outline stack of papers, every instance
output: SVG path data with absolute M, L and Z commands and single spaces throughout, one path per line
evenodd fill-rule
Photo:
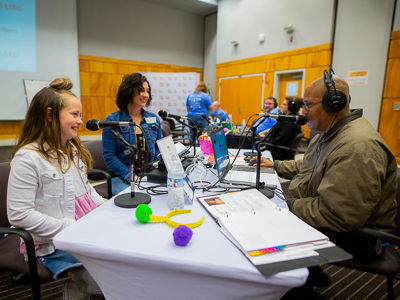
M 256 189 L 251 189 L 242 191 L 213 196 L 202 197 L 198 198 L 201 203 L 220 224 L 222 233 L 234 243 L 246 256 L 254 265 L 259 265 L 320 255 L 314 250 L 336 246 L 329 241 L 328 237 L 304 222 L 288 210 L 278 206 Z

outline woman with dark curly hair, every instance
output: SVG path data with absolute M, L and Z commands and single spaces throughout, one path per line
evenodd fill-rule
M 158 148 L 155 141 L 162 138 L 160 121 L 157 115 L 144 109 L 146 107 L 150 106 L 152 98 L 151 93 L 151 88 L 146 77 L 139 73 L 134 73 L 129 75 L 124 76 L 118 90 L 116 104 L 120 110 L 108 115 L 105 121 L 134 122 L 140 126 L 142 130 L 137 127 L 129 126 L 117 127 L 117 131 L 128 143 L 137 147 L 139 152 L 136 157 L 135 170 L 137 176 L 141 170 L 145 168 L 146 163 L 147 151 L 150 155 L 150 161 L 154 161 L 159 154 Z M 118 176 L 112 178 L 112 192 L 114 195 L 130 186 L 130 158 L 124 155 L 124 145 L 113 137 L 109 129 L 103 129 L 102 139 L 103 155 L 105 161 L 110 171 Z

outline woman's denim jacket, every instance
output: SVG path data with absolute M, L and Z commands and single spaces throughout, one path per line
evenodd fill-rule
M 105 128 L 102 134 L 102 140 L 103 156 L 109 170 L 129 182 L 130 176 L 129 165 L 130 167 L 130 158 L 124 155 L 124 150 L 125 146 L 114 138 L 111 133 L 110 130 Z M 157 146 L 155 141 L 162 138 L 161 123 L 157 115 L 151 112 L 142 109 L 143 120 L 139 123 L 145 136 L 147 146 L 150 153 L 150 161 L 154 161 L 159 154 L 158 146 Z M 136 145 L 134 126 L 124 126 L 122 127 L 117 127 L 117 131 L 130 145 Z M 127 109 L 122 109 L 107 116 L 106 121 L 132 122 L 132 119 Z

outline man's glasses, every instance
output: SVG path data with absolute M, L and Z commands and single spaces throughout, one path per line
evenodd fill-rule
M 311 108 L 317 104 L 322 102 L 322 99 L 321 101 L 314 103 L 312 103 L 304 101 L 304 103 L 302 107 L 306 109 L 308 111 L 310 111 Z

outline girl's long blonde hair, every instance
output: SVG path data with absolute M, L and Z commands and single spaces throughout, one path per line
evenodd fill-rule
M 69 140 L 63 145 L 61 141 L 61 129 L 59 116 L 62 109 L 68 105 L 68 99 L 70 96 L 77 97 L 71 91 L 73 84 L 67 76 L 63 78 L 58 78 L 52 81 L 49 87 L 46 87 L 39 91 L 33 98 L 23 123 L 21 133 L 12 155 L 14 157 L 18 150 L 27 145 L 33 143 L 38 144 L 35 148 L 44 158 L 50 162 L 58 162 L 60 170 L 64 173 L 69 169 L 73 158 L 73 151 L 75 145 L 78 157 L 86 164 L 88 173 L 92 168 L 93 162 L 90 153 L 87 148 L 82 145 L 82 143 L 78 137 Z M 67 154 L 68 160 L 63 156 Z M 48 114 L 48 108 L 52 110 Z

